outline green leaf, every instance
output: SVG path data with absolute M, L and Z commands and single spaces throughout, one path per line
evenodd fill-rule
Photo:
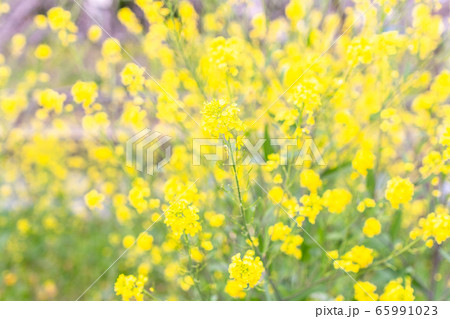
M 366 187 L 371 197 L 374 198 L 375 194 L 375 188 L 376 182 L 374 172 L 373 170 L 368 170 L 368 173 L 366 177 Z
M 439 249 L 439 251 L 442 257 L 444 257 L 445 260 L 446 258 L 447 262 L 449 262 L 450 264 L 450 255 L 442 249 Z
M 389 231 L 390 235 L 390 236 L 393 240 L 398 237 L 397 236 L 399 233 L 401 229 L 402 217 L 402 211 L 398 209 L 396 213 L 394 213 L 392 223 Z
M 331 175 L 337 172 L 350 166 L 351 165 L 351 161 L 347 161 L 337 166 L 332 168 L 328 168 L 321 173 L 320 176 L 322 178 L 324 178 L 326 176 Z
M 265 125 L 264 134 L 265 141 L 263 145 L 263 146 L 265 161 L 269 160 L 268 159 L 268 155 L 269 155 L 275 152 L 270 142 L 270 137 L 269 128 L 268 124 Z

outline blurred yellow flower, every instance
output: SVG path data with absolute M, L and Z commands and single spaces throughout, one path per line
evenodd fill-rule
M 372 217 L 366 220 L 363 228 L 363 232 L 366 236 L 370 238 L 381 233 L 381 226 L 380 222 L 376 219 Z
M 85 202 L 87 206 L 91 209 L 98 208 L 98 209 L 102 209 L 103 207 L 103 202 L 105 198 L 105 196 L 94 189 L 87 193 L 84 197 Z

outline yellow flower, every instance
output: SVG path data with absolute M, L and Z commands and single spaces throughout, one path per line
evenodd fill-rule
M 76 103 L 82 103 L 83 107 L 87 107 L 93 103 L 97 97 L 98 95 L 97 89 L 98 90 L 97 84 L 94 82 L 87 82 L 77 81 L 72 87 L 71 91 L 73 98 Z
M 165 219 L 164 223 L 170 227 L 175 237 L 179 238 L 183 233 L 188 235 L 193 236 L 202 229 L 202 228 L 199 222 L 198 209 L 194 206 L 189 204 L 188 200 L 182 199 L 171 204 L 165 215 Z
M 407 179 L 403 179 L 399 177 L 395 177 L 387 182 L 387 187 L 385 193 L 386 200 L 389 200 L 393 208 L 399 208 L 399 204 L 403 204 L 409 202 L 412 198 L 414 194 L 414 185 Z
M 268 159 L 265 166 L 264 165 L 263 169 L 270 172 L 278 168 L 280 161 L 280 155 L 275 153 L 274 154 L 270 154 L 268 155 Z
M 96 131 L 102 128 L 104 129 L 110 124 L 107 113 L 103 112 L 99 112 L 92 115 L 87 115 L 83 117 L 82 122 L 83 128 L 87 131 Z
M 179 284 L 181 288 L 185 291 L 188 291 L 195 283 L 193 277 L 189 275 L 188 275 L 179 280 Z
M 130 248 L 135 242 L 135 238 L 133 236 L 129 235 L 128 235 L 124 237 L 122 243 L 125 248 Z
M 91 209 L 98 208 L 98 209 L 102 209 L 103 207 L 104 195 L 100 193 L 96 190 L 94 189 L 89 192 L 84 196 L 84 200 L 87 206 Z
M 5 272 L 3 276 L 3 282 L 4 282 L 6 286 L 12 286 L 16 284 L 17 280 L 17 275 L 11 272 Z
M 127 88 L 130 94 L 134 95 L 140 91 L 142 91 L 145 80 L 144 73 L 144 68 L 140 67 L 133 63 L 128 63 L 124 68 L 121 73 L 121 78 L 122 82 Z
M 180 33 L 182 37 L 188 41 L 194 39 L 194 37 L 198 36 L 197 24 L 198 16 L 193 5 L 188 1 L 180 1 L 179 4 L 178 10 L 181 20 L 181 31 Z
M 97 25 L 93 25 L 88 29 L 87 36 L 89 40 L 95 43 L 99 41 L 102 35 L 102 29 Z
M 192 259 L 194 261 L 198 263 L 202 262 L 204 260 L 204 256 L 203 254 L 198 247 L 194 247 L 190 249 L 190 252 L 189 252 Z
M 11 53 L 13 56 L 17 56 L 21 55 L 26 44 L 26 36 L 20 33 L 16 33 L 11 39 Z
M 238 71 L 237 67 L 242 63 L 241 59 L 241 44 L 239 39 L 234 37 L 227 39 L 221 36 L 214 39 L 210 45 L 208 49 L 209 62 L 212 68 L 217 68 L 219 72 L 232 75 L 233 76 L 237 75 Z
M 361 36 L 353 39 L 348 47 L 347 52 L 347 59 L 348 63 L 352 66 L 356 66 L 359 62 L 365 64 L 367 64 L 371 62 L 373 58 L 373 46 L 372 39 L 364 36 Z
M 435 239 L 438 244 L 441 244 L 450 237 L 450 216 L 447 208 L 442 207 L 438 207 L 435 212 L 429 214 L 424 218 L 419 219 L 419 227 L 414 229 L 409 236 L 413 239 L 417 238 L 417 236 L 421 236 L 423 240 L 427 240 L 431 237 Z
M 367 170 L 369 169 L 373 169 L 373 168 L 375 164 L 375 155 L 373 155 L 370 151 L 365 149 L 360 149 L 356 154 L 352 162 L 352 165 L 354 169 L 358 171 L 358 173 L 364 176 L 368 175 L 367 174 Z
M 321 100 L 320 95 L 322 88 L 319 81 L 314 77 L 309 77 L 311 78 L 302 79 L 300 83 L 296 86 L 288 100 L 290 102 L 300 109 L 310 114 L 315 110 L 321 105 Z
M 420 172 L 424 178 L 425 178 L 432 174 L 439 174 L 442 169 L 443 171 L 444 165 L 443 167 L 444 161 L 440 153 L 436 151 L 432 151 L 424 157 L 422 161 L 422 167 L 420 168 Z
M 71 43 L 73 43 L 76 39 L 76 33 L 78 30 L 77 26 L 71 21 L 71 12 L 67 11 L 60 7 L 54 7 L 47 11 L 47 20 L 49 25 L 51 29 L 58 32 L 58 36 L 64 47 Z
M 281 184 L 283 181 L 282 176 L 280 174 L 276 174 L 273 178 L 273 182 L 276 184 Z
M 304 242 L 303 238 L 299 235 L 288 235 L 284 240 L 283 244 L 281 246 L 280 250 L 288 255 L 294 256 L 297 259 L 301 259 L 302 255 L 302 254 L 301 250 L 297 247 L 299 246 Z
M 190 2 L 186 1 L 181 1 L 178 8 L 180 16 L 183 18 L 181 19 L 187 20 L 195 18 L 197 15 L 195 11 L 195 9 Z
M 114 290 L 118 296 L 121 295 L 123 301 L 128 301 L 133 298 L 138 301 L 143 301 L 143 294 L 144 286 L 148 279 L 148 278 L 140 274 L 137 279 L 134 275 L 128 275 L 120 274 L 115 283 Z
M 364 212 L 366 208 L 372 208 L 376 206 L 376 204 L 374 200 L 370 198 L 366 198 L 358 204 L 357 209 L 360 213 Z
M 45 44 L 39 44 L 34 53 L 36 57 L 37 58 L 41 60 L 46 60 L 50 58 L 52 54 L 52 50 L 51 50 L 50 46 L 49 46 Z
M 103 42 L 102 49 L 102 55 L 107 62 L 112 63 L 116 63 L 120 61 L 121 59 L 121 48 L 119 40 L 118 40 L 114 38 L 108 38 Z
M 259 245 L 259 239 L 257 237 L 251 236 L 251 241 L 248 237 L 246 240 L 247 245 L 251 246 L 251 247 L 255 246 L 253 247 L 258 247 Z
M 209 251 L 213 250 L 214 247 L 212 243 L 210 242 L 212 241 L 202 241 L 201 244 L 201 246 L 204 250 Z
M 280 204 L 283 200 L 284 196 L 284 192 L 282 188 L 278 186 L 274 186 L 268 193 L 268 198 L 275 204 Z
M 70 11 L 67 11 L 60 7 L 56 7 L 49 9 L 47 13 L 48 21 L 50 26 L 53 30 L 57 30 L 67 28 L 71 23 L 71 15 Z
M 362 268 L 367 268 L 373 261 L 373 250 L 362 245 L 360 246 L 355 246 L 348 252 L 341 257 L 344 259 L 351 260 L 351 261 L 356 263 Z
M 363 282 L 362 281 L 358 281 L 354 286 L 355 293 L 354 298 L 358 301 L 377 301 L 378 299 L 378 294 L 375 293 L 377 287 L 371 283 L 367 281 Z
M 303 1 L 299 0 L 291 0 L 288 5 L 287 5 L 285 10 L 286 16 L 291 22 L 292 25 L 294 26 L 304 17 L 305 13 L 305 9 L 303 3 Z
M 311 224 L 315 224 L 315 221 L 317 216 L 322 209 L 322 200 L 316 193 L 312 193 L 309 195 L 303 195 L 300 199 L 300 203 L 304 205 L 299 207 L 299 214 L 302 216 L 308 217 L 308 219 Z
M 126 206 L 120 206 L 116 208 L 116 216 L 119 222 L 122 223 L 130 219 L 131 218 L 131 214 L 130 209 Z
M 415 297 L 414 296 L 414 290 L 411 286 L 411 278 L 407 277 L 405 281 L 405 285 L 403 288 L 402 284 L 403 280 L 400 278 L 390 281 L 385 287 L 383 293 L 380 297 L 380 301 L 414 301 Z
M 141 275 L 145 276 L 148 275 L 148 274 L 152 268 L 152 265 L 149 263 L 143 263 L 139 265 L 138 270 L 138 274 Z M 152 290 L 152 288 L 149 289 Z
M 306 169 L 301 172 L 300 177 L 300 186 L 308 188 L 311 193 L 315 193 L 320 186 L 322 186 L 322 182 L 320 178 L 320 175 L 314 172 L 314 171 L 310 169 Z
M 124 124 L 132 126 L 138 130 L 143 129 L 145 126 L 145 121 L 147 114 L 147 112 L 140 107 L 141 106 L 136 105 L 131 102 L 127 102 L 124 106 L 124 110 L 122 114 L 121 120 Z
M 47 26 L 47 18 L 46 16 L 42 14 L 39 14 L 34 17 L 34 22 L 37 27 L 37 28 L 41 29 L 45 29 Z
M 331 190 L 327 190 L 322 197 L 323 201 L 323 205 L 328 208 L 329 212 L 339 214 L 343 212 L 345 208 L 352 200 L 352 196 L 350 192 L 344 189 L 335 189 Z
M 243 298 L 246 296 L 246 292 L 242 289 L 244 289 L 240 283 L 235 280 L 228 280 L 225 288 L 225 292 L 233 298 Z
M 43 91 L 42 91 L 37 94 L 37 98 L 38 104 L 48 110 L 53 110 L 58 114 L 62 112 L 64 104 L 64 102 L 66 98 L 65 94 L 60 94 L 57 92 L 51 89 L 47 89 Z
M 334 268 L 337 269 L 342 269 L 347 272 L 352 272 L 357 273 L 360 269 L 359 265 L 349 260 L 335 260 L 333 263 Z
M 150 189 L 147 183 L 142 179 L 136 179 L 133 184 L 133 188 L 129 191 L 128 198 L 128 199 L 130 203 L 137 211 L 140 214 L 145 210 L 148 208 L 148 201 L 145 199 L 150 196 Z
M 18 231 L 22 234 L 26 234 L 31 229 L 31 225 L 29 221 L 27 219 L 23 218 L 22 218 L 18 220 L 16 224 Z
M 249 249 L 241 260 L 241 253 L 236 254 L 232 257 L 232 261 L 228 269 L 230 275 L 230 279 L 234 279 L 238 285 L 239 285 L 243 288 L 247 288 L 248 285 L 252 289 L 259 281 L 264 270 L 263 264 L 259 257 L 254 258 L 255 252 Z
M 366 236 L 370 238 L 381 233 L 381 225 L 379 221 L 377 219 L 373 218 L 370 218 L 366 220 L 366 221 L 363 228 L 363 232 Z
M 218 214 L 214 212 L 206 212 L 205 215 L 206 220 L 208 220 L 208 221 L 211 226 L 216 228 L 222 226 L 225 220 L 225 216 L 222 214 Z
M 138 238 L 137 242 L 137 246 L 141 249 L 145 251 L 147 251 L 151 249 L 152 248 L 153 240 L 153 236 L 150 235 L 146 233 L 142 233 Z
M 138 34 L 142 33 L 143 29 L 142 26 L 133 11 L 128 7 L 124 7 L 120 9 L 119 10 L 117 14 L 119 20 L 131 33 Z
M 288 226 L 280 222 L 279 222 L 274 225 L 269 227 L 269 228 L 268 232 L 271 237 L 272 242 L 273 241 L 280 240 L 285 240 L 287 235 L 291 232 L 291 228 Z
M 240 110 L 235 103 L 231 103 L 225 99 L 218 100 L 213 100 L 204 104 L 202 115 L 202 126 L 204 131 L 214 137 L 218 137 L 222 134 L 227 139 L 232 138 L 232 130 L 240 131 L 244 131 L 244 125 L 239 118 Z
M 367 268 L 373 261 L 373 250 L 362 245 L 360 246 L 355 246 L 349 251 L 340 258 L 342 259 L 334 261 L 334 269 L 338 269 L 342 267 L 345 271 L 349 271 L 357 273 L 360 269 Z
M 162 23 L 164 21 L 164 17 L 170 13 L 169 9 L 163 7 L 164 3 L 165 2 L 159 1 L 139 0 L 135 0 L 136 4 L 142 9 L 146 18 L 150 24 Z
M 257 14 L 252 18 L 251 23 L 253 28 L 250 32 L 250 37 L 252 38 L 263 39 L 266 35 L 266 20 L 265 15 L 264 13 L 260 13 L 258 14 Z
M 331 250 L 333 251 L 328 251 L 327 254 L 330 258 L 334 259 L 338 259 L 339 257 L 339 255 L 338 250 Z

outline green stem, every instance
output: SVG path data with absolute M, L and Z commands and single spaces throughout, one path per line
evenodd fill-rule
M 153 300 L 159 301 L 161 299 L 159 299 L 150 293 L 148 290 L 144 289 L 143 292 L 144 294 Z
M 188 236 L 185 234 L 183 235 L 184 241 L 184 245 L 188 258 L 189 261 L 187 269 L 189 274 L 192 278 L 194 283 L 194 287 L 195 287 L 198 293 L 201 300 L 204 300 L 203 295 L 199 286 L 198 283 L 197 279 L 195 275 L 192 271 L 192 263 L 193 265 L 192 259 L 190 253 L 190 244 Z
M 238 196 L 239 201 L 239 205 L 242 221 L 243 219 L 243 225 L 245 230 L 246 236 L 250 243 L 252 248 L 260 259 L 266 264 L 266 259 L 261 255 L 252 238 L 249 231 L 248 225 L 246 219 L 240 187 L 239 180 L 237 172 L 235 159 L 233 154 L 233 150 L 229 141 L 224 138 L 225 142 L 228 146 L 230 154 L 232 160 L 232 164 Z M 273 290 L 275 295 L 278 300 L 282 300 L 281 295 L 272 279 L 270 277 L 270 270 L 267 266 L 267 279 Z

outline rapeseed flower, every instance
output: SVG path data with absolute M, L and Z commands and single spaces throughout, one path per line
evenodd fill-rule
M 84 198 L 86 204 L 90 209 L 99 208 L 99 209 L 103 208 L 103 202 L 105 198 L 105 196 L 94 189 L 87 193 Z
M 310 169 L 306 169 L 301 172 L 300 177 L 300 186 L 308 188 L 311 193 L 315 193 L 317 190 L 322 184 L 322 182 L 319 175 L 312 170 Z
M 366 236 L 370 238 L 381 233 L 381 225 L 379 221 L 375 218 L 374 219 L 373 217 L 366 220 L 363 228 L 363 232 Z
M 74 101 L 83 105 L 85 108 L 89 106 L 94 103 L 94 102 L 98 96 L 98 88 L 96 83 L 94 82 L 89 82 L 77 81 L 72 87 L 71 91 Z
M 244 130 L 244 125 L 239 116 L 240 110 L 235 103 L 232 103 L 224 98 L 219 100 L 213 100 L 204 104 L 202 115 L 202 126 L 205 132 L 214 137 L 218 137 L 222 134 L 227 139 L 231 138 L 234 130 L 239 132 Z
M 133 297 L 137 301 L 143 301 L 143 294 L 144 286 L 148 279 L 149 278 L 142 276 L 144 275 L 139 275 L 137 279 L 134 275 L 127 275 L 121 274 L 117 279 L 114 288 L 114 290 L 118 296 L 122 296 L 122 300 L 127 301 L 131 300 Z
M 323 205 L 329 209 L 327 210 L 331 213 L 339 214 L 343 212 L 346 206 L 351 202 L 352 198 L 352 194 L 348 191 L 344 189 L 338 189 L 328 190 L 323 194 L 322 201 Z
M 371 283 L 367 281 L 361 282 L 363 281 L 358 281 L 354 286 L 354 296 L 355 300 L 360 301 L 377 301 L 379 296 L 375 292 L 377 288 L 376 286 Z
M 414 185 L 407 179 L 403 179 L 399 177 L 395 177 L 388 181 L 386 190 L 385 195 L 386 199 L 390 202 L 393 208 L 399 208 L 399 205 L 409 202 L 412 198 L 414 194 Z
M 402 277 L 395 280 L 390 281 L 385 287 L 383 293 L 380 297 L 380 301 L 414 301 L 415 297 L 414 296 L 414 290 L 411 286 L 411 278 L 407 277 L 404 282 L 404 286 L 402 286 L 403 281 Z
M 233 279 L 240 287 L 245 288 L 249 287 L 252 288 L 256 286 L 260 279 L 262 274 L 265 270 L 262 262 L 259 257 L 254 257 L 255 252 L 251 250 L 248 250 L 242 259 L 240 252 L 232 257 L 232 261 L 228 269 L 230 275 L 230 279 Z
M 200 225 L 198 212 L 198 208 L 192 205 L 184 199 L 173 202 L 167 211 L 166 210 L 164 223 L 169 227 L 170 227 L 175 237 L 178 238 L 184 234 L 188 235 L 193 236 L 203 229 L 201 225 Z

